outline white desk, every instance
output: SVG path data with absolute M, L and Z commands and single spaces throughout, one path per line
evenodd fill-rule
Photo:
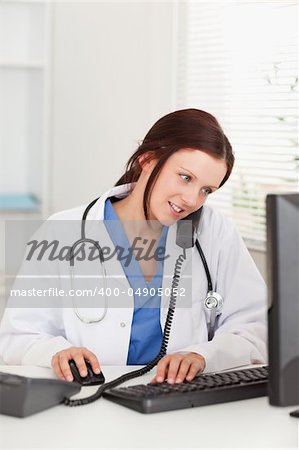
M 17 418 L 0 415 L 0 448 L 50 448 L 54 449 L 71 448 L 226 448 L 298 448 L 298 420 L 288 415 L 295 407 L 279 408 L 269 406 L 267 397 L 249 400 L 146 415 L 142 414 L 108 401 L 103 398 L 89 405 L 71 408 L 61 405 L 52 408 L 26 418 Z M 23 366 L 0 366 L 0 371 L 29 376 L 52 378 L 54 375 L 51 369 Z M 117 367 L 105 366 L 103 372 L 107 381 L 136 367 Z M 141 378 L 132 380 L 126 385 L 147 382 L 153 377 L 153 372 Z M 88 395 L 95 391 L 96 387 L 85 388 L 76 397 Z

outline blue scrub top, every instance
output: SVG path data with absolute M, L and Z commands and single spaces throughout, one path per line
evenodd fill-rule
M 157 261 L 157 270 L 150 282 L 146 281 L 142 271 L 138 262 L 133 255 L 129 265 L 125 265 L 126 259 L 121 259 L 120 261 L 128 281 L 134 293 L 134 310 L 131 328 L 131 334 L 127 360 L 127 365 L 143 365 L 149 363 L 158 353 L 160 349 L 162 341 L 162 331 L 160 321 L 160 310 L 161 296 L 158 295 L 158 288 L 162 288 L 164 257 L 162 261 Z M 124 229 L 109 198 L 105 201 L 104 218 L 104 223 L 113 243 L 128 250 L 131 246 Z M 168 227 L 163 226 L 161 236 L 157 246 L 165 248 Z M 156 295 L 150 295 L 150 289 L 151 293 Z M 149 295 L 143 295 L 144 292 Z

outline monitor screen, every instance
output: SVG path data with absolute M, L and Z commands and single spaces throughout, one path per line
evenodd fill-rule
M 267 213 L 267 249 L 268 295 L 268 323 L 269 367 L 269 398 L 270 404 L 280 406 L 289 406 L 299 404 L 299 193 L 292 193 L 288 194 L 269 194 L 266 201 Z

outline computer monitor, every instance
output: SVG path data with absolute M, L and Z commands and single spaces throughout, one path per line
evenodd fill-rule
M 269 357 L 269 400 L 271 405 L 284 406 L 299 405 L 299 268 L 299 193 L 289 193 L 287 194 L 269 194 L 266 199 L 267 221 L 267 259 L 269 299 L 268 312 L 268 335 Z

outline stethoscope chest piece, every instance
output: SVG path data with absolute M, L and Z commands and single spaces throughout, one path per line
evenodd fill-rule
M 218 293 L 214 291 L 209 291 L 205 299 L 204 304 L 206 309 L 210 311 L 214 310 L 215 311 L 218 313 L 222 310 L 223 304 L 223 300 L 222 296 Z
M 208 339 L 209 341 L 213 338 L 215 330 L 216 321 L 216 317 L 220 314 L 223 306 L 223 300 L 222 296 L 218 293 L 214 291 L 209 291 L 204 301 L 204 305 L 206 310 L 209 314 L 209 319 L 208 317 L 207 323 L 209 324 L 208 329 Z

